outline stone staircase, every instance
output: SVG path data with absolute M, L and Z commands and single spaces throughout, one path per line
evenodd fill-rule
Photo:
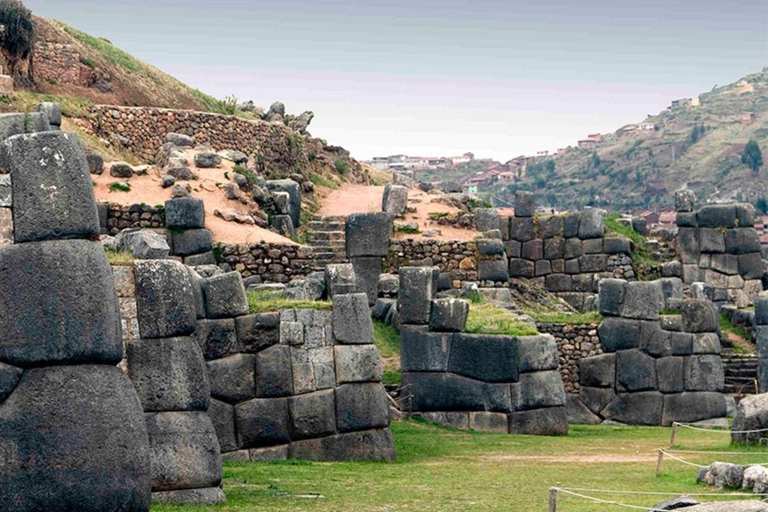
M 736 354 L 728 350 L 724 350 L 722 355 L 725 373 L 725 393 L 732 396 L 739 398 L 749 394 L 756 394 L 756 385 L 758 366 L 758 359 L 756 354 Z
M 318 217 L 309 223 L 309 240 L 308 245 L 314 248 L 314 266 L 316 270 L 323 270 L 328 264 L 345 263 L 348 261 L 346 257 L 345 226 L 345 217 Z

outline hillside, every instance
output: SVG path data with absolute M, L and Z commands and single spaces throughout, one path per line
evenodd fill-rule
M 486 190 L 508 201 L 516 189 L 533 190 L 548 203 L 561 208 L 598 205 L 617 210 L 645 207 L 672 206 L 674 191 L 685 185 L 694 190 L 701 201 L 739 200 L 753 202 L 768 195 L 765 166 L 757 176 L 741 163 L 740 157 L 746 143 L 751 139 L 757 140 L 764 154 L 768 157 L 768 67 L 761 72 L 750 75 L 736 82 L 700 95 L 700 105 L 668 109 L 643 121 L 654 125 L 652 129 L 628 131 L 624 128 L 603 136 L 596 149 L 570 148 L 555 158 L 555 171 L 553 175 L 545 170 L 527 176 L 513 185 L 493 185 Z M 742 122 L 744 113 L 754 113 L 752 123 Z M 535 163 L 546 163 L 539 159 Z

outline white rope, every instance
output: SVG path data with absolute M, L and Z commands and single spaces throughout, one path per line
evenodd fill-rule
M 693 430 L 708 432 L 720 433 L 731 434 L 742 434 L 755 433 L 768 432 L 768 428 L 751 430 L 736 431 L 720 429 L 712 428 L 704 428 L 691 425 L 683 423 L 675 422 L 672 424 L 675 425 Z
M 768 496 L 768 494 L 738 493 L 690 493 L 670 492 L 638 491 L 627 491 L 613 490 L 597 489 L 575 488 L 556 488 L 554 489 L 565 491 L 583 492 L 603 494 L 615 494 L 638 495 L 661 496 L 680 496 L 682 495 L 700 497 L 743 497 Z
M 669 451 L 661 448 L 659 448 L 659 452 L 672 459 L 684 464 L 699 468 L 707 468 L 711 465 L 702 465 L 691 462 L 675 456 L 670 453 L 679 453 L 698 454 L 707 455 L 711 454 L 720 455 L 758 455 L 761 453 L 755 452 L 717 452 L 701 451 L 679 450 L 673 450 Z M 768 466 L 768 463 L 749 463 L 750 466 Z
M 626 504 L 610 500 L 606 500 L 562 489 L 554 488 L 556 491 L 576 497 L 595 502 L 603 504 L 608 504 L 625 508 L 639 510 L 643 510 L 647 512 L 666 512 L 661 509 L 650 508 L 643 506 L 639 506 Z
M 735 455 L 764 455 L 766 452 L 739 452 L 717 451 L 703 451 L 685 450 L 671 449 L 667 449 L 666 452 L 669 453 L 677 453 L 700 454 L 712 454 Z
M 691 466 L 696 467 L 700 469 L 702 468 L 709 467 L 708 465 L 702 465 L 687 461 L 683 459 L 674 456 L 670 454 L 670 453 L 663 449 L 659 449 L 660 452 L 665 455 L 672 459 L 684 464 Z

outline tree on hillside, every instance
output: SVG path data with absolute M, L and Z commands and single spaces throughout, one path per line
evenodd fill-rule
M 763 160 L 761 150 L 758 144 L 755 140 L 750 140 L 746 145 L 740 161 L 754 172 L 757 173 L 763 165 Z
M 19 0 L 0 0 L 0 44 L 9 58 L 9 64 L 12 69 L 19 60 L 28 58 L 30 54 L 35 35 L 35 28 L 31 11 Z

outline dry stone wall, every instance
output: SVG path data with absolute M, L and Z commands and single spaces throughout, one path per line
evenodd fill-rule
M 156 229 L 165 227 L 165 215 L 163 206 L 151 206 L 143 204 L 125 205 L 106 203 L 100 203 L 99 208 L 102 231 L 111 236 L 115 236 L 125 229 L 138 228 L 151 228 Z
M 250 245 L 240 244 L 225 244 L 221 246 L 221 263 L 226 263 L 230 269 L 238 271 L 246 278 L 259 277 L 263 282 L 286 283 L 294 279 L 310 275 L 315 269 L 313 256 L 314 252 L 313 247 L 290 244 L 259 243 Z
M 522 278 L 532 280 L 565 300 L 577 309 L 584 309 L 589 297 L 597 294 L 599 279 L 610 278 L 636 279 L 631 263 L 631 246 L 629 240 L 617 237 L 606 237 L 602 210 L 588 209 L 581 212 L 562 215 L 535 215 L 534 196 L 529 193 L 518 193 L 516 197 L 515 216 L 501 220 L 501 232 L 506 244 L 506 253 L 509 258 L 509 275 L 513 278 Z
M 580 360 L 580 400 L 593 416 L 628 424 L 669 426 L 674 422 L 692 422 L 725 416 L 724 376 L 716 308 L 710 301 L 682 299 L 682 281 L 676 278 L 650 282 L 629 282 L 612 279 L 600 281 L 599 308 L 605 319 L 598 329 L 603 355 Z M 681 314 L 663 315 L 659 312 L 677 308 Z
M 678 235 L 676 251 L 682 265 L 682 277 L 685 283 L 704 282 L 713 288 L 711 300 L 720 304 L 728 302 L 742 308 L 753 303 L 763 288 L 761 280 L 765 271 L 759 236 L 754 228 L 755 216 L 754 206 L 747 204 L 710 205 L 694 211 L 692 198 L 689 191 L 682 191 L 677 194 L 677 215 Z
M 115 286 L 104 251 L 93 239 L 99 234 L 98 214 L 84 151 L 76 135 L 55 131 L 13 136 L 0 144 L 0 158 L 5 176 L 10 176 L 10 195 L 6 187 L 5 207 L 13 210 L 12 234 L 0 250 L 0 387 L 0 441 L 4 456 L 0 468 L 0 507 L 18 511 L 117 510 L 148 511 L 150 506 L 150 447 L 141 404 L 129 379 L 117 366 L 123 355 L 120 321 Z M 0 119 L 0 127 L 6 128 L 7 117 Z
M 400 268 L 398 315 L 401 326 L 401 363 L 406 409 L 419 413 L 427 419 L 458 428 L 501 433 L 544 435 L 567 435 L 566 395 L 559 372 L 555 339 L 549 336 L 518 337 L 463 333 L 470 304 L 456 299 L 435 299 L 439 269 L 435 267 Z
M 391 243 L 389 253 L 385 261 L 384 269 L 386 273 L 396 274 L 401 267 L 422 266 L 428 267 L 435 266 L 439 268 L 441 274 L 447 273 L 454 288 L 459 288 L 466 282 L 476 282 L 478 278 L 477 270 L 478 256 L 476 243 L 471 242 L 404 239 L 406 240 L 395 240 Z
M 581 325 L 565 324 L 538 323 L 537 327 L 540 332 L 551 336 L 556 340 L 559 362 L 558 367 L 567 393 L 578 394 L 581 388 L 579 367 L 582 359 L 601 355 L 603 352 L 598 333 L 599 324 L 585 324 Z

